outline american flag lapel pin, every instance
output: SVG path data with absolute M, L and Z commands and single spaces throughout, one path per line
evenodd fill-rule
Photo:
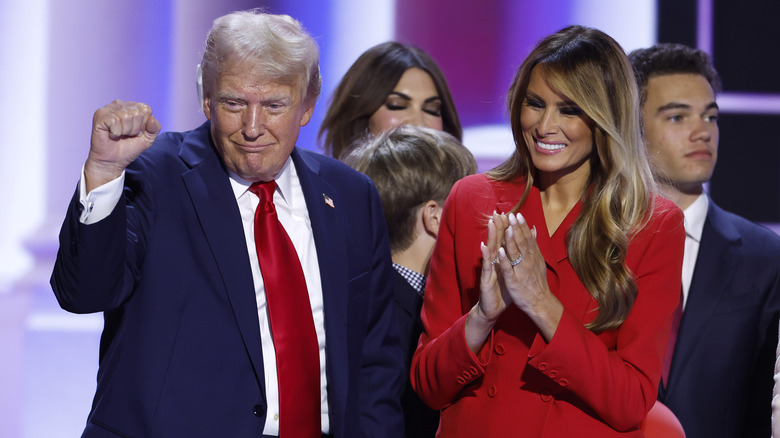
M 333 202 L 332 198 L 323 193 L 323 199 L 325 204 L 332 208 L 335 208 L 334 202 Z

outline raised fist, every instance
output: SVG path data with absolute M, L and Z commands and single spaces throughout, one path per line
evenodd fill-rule
M 85 180 L 87 192 L 120 176 L 124 169 L 144 151 L 152 145 L 160 130 L 160 123 L 155 119 L 149 106 L 143 103 L 116 101 L 96 111 L 93 118 L 90 152 L 85 167 Z

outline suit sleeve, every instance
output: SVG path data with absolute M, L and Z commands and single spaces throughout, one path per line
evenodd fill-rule
M 400 396 L 403 386 L 403 362 L 393 298 L 392 263 L 385 220 L 378 194 L 375 188 L 371 185 L 369 205 L 371 212 L 373 254 L 369 289 L 372 293 L 369 308 L 357 310 L 368 312 L 366 334 L 363 343 L 363 353 L 361 361 L 360 398 L 361 426 L 363 436 L 392 438 L 403 435 L 403 416 L 400 404 Z
M 140 171 L 128 168 L 123 195 L 108 216 L 95 223 L 87 225 L 80 222 L 81 208 L 78 188 L 71 200 L 59 237 L 60 244 L 50 282 L 55 295 L 62 308 L 73 313 L 91 313 L 115 309 L 128 299 L 133 289 L 139 259 L 142 255 L 142 243 L 148 223 L 152 200 L 147 195 L 152 190 L 144 190 L 139 182 L 148 178 L 139 178 Z M 141 165 L 141 159 L 133 163 L 137 170 Z

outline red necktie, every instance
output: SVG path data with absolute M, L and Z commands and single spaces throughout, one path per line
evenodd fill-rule
M 302 269 L 295 248 L 278 219 L 273 200 L 276 185 L 275 181 L 253 183 L 249 189 L 261 199 L 255 213 L 255 244 L 264 284 L 272 334 L 275 348 L 279 390 L 280 418 L 279 431 L 281 437 L 321 437 L 320 375 L 319 350 L 308 294 Z
M 664 389 L 666 387 L 675 346 L 683 311 L 683 302 L 684 298 L 681 288 L 680 300 L 674 314 L 671 331 L 666 353 L 663 364 L 662 378 L 662 382 Z

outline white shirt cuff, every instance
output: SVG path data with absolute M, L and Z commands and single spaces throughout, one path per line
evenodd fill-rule
M 87 225 L 96 223 L 110 215 L 113 210 L 119 201 L 124 187 L 125 172 L 115 179 L 94 189 L 87 194 L 83 167 L 79 187 L 79 201 L 82 207 L 80 218 L 81 223 Z

